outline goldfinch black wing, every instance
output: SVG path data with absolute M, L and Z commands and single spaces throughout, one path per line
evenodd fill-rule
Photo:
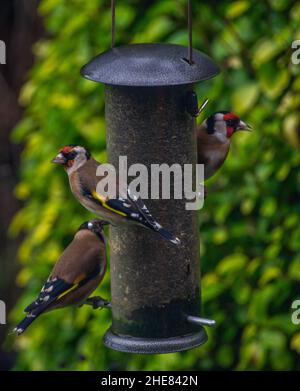
M 159 224 L 151 214 L 149 210 L 141 198 L 131 193 L 130 189 L 128 189 L 127 194 L 130 202 L 133 208 L 137 210 L 139 215 L 139 220 L 143 222 L 144 225 L 153 230 L 157 232 L 163 237 L 172 243 L 178 245 L 180 244 L 180 240 L 167 230 Z
M 43 287 L 37 299 L 25 308 L 26 317 L 14 328 L 14 332 L 18 335 L 22 334 L 33 321 L 41 314 L 55 301 L 71 290 L 73 289 L 73 284 L 68 283 L 65 281 L 56 277 L 52 279 L 50 277 Z
M 41 314 L 48 309 L 53 304 L 58 301 L 71 292 L 72 292 L 84 285 L 93 278 L 100 272 L 100 266 L 95 272 L 88 276 L 83 276 L 77 281 L 73 283 L 69 283 L 62 279 L 57 277 L 50 277 L 45 284 L 42 289 L 37 299 L 25 308 L 26 317 L 15 327 L 14 332 L 18 335 L 22 334 L 31 323 Z
M 156 232 L 169 241 L 176 245 L 180 244 L 180 240 L 165 229 L 155 220 L 144 203 L 141 198 L 136 196 L 125 190 L 127 186 L 122 186 L 122 189 L 117 188 L 116 191 L 117 197 L 115 198 L 107 199 L 107 197 L 103 196 L 96 191 L 99 178 L 94 174 L 100 164 L 96 161 L 92 161 L 89 166 L 88 173 L 80 175 L 81 191 L 82 196 L 88 198 L 90 202 L 94 203 L 95 207 L 95 212 L 97 215 L 97 207 L 100 206 L 109 211 L 110 213 L 118 215 L 123 218 L 136 222 Z
M 76 285 L 74 284 L 68 283 L 62 279 L 56 277 L 52 279 L 50 277 L 42 288 L 40 293 L 37 299 L 25 308 L 24 312 L 29 313 L 41 306 L 43 306 L 45 310 L 52 302 L 68 292 Z
M 156 226 L 157 230 L 161 227 L 158 223 L 153 217 L 145 204 L 141 198 L 136 196 L 137 195 L 132 194 L 130 190 L 128 190 L 127 195 L 128 195 L 128 199 L 133 207 L 138 210 L 138 211 L 148 224 L 154 228 L 154 230 Z
M 82 192 L 85 197 L 89 198 L 89 200 L 95 203 L 95 206 L 101 206 L 111 212 L 119 215 L 122 217 L 140 221 L 144 220 L 143 219 L 139 212 L 138 208 L 131 203 L 128 199 L 122 198 L 107 199 L 95 191 L 90 191 L 83 187 Z
M 99 205 L 100 205 L 108 210 L 112 213 L 115 213 L 123 217 L 141 224 L 146 227 L 158 233 L 163 237 L 174 244 L 179 245 L 181 241 L 158 223 L 151 214 L 147 207 L 141 198 L 134 195 L 130 193 L 130 191 L 127 192 L 127 199 L 124 198 L 108 199 L 107 200 L 95 191 L 91 192 L 86 192 L 89 198 Z
M 82 196 L 90 201 L 90 205 L 94 204 L 95 212 L 96 214 L 98 209 L 101 216 L 101 211 L 99 210 L 99 206 L 105 209 L 110 213 L 118 215 L 122 218 L 126 218 L 140 222 L 144 220 L 142 215 L 140 215 L 138 207 L 135 204 L 130 198 L 127 193 L 126 186 L 122 185 L 120 189 L 118 185 L 115 190 L 116 194 L 116 197 L 110 199 L 105 195 L 100 194 L 96 189 L 101 177 L 96 175 L 97 169 L 100 165 L 96 160 L 90 159 L 89 163 L 85 164 L 84 168 L 81 169 L 80 174 L 80 192 Z

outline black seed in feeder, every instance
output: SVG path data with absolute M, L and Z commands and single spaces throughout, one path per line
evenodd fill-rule
M 174 246 L 147 230 L 136 226 L 110 227 L 110 250 L 112 309 L 113 321 L 104 338 L 105 345 L 116 350 L 133 353 L 165 353 L 187 350 L 200 345 L 208 339 L 203 326 L 211 326 L 215 322 L 201 317 L 199 250 L 198 217 L 197 211 L 185 210 L 186 199 L 154 200 L 148 199 L 146 203 L 150 210 L 160 223 L 181 239 L 181 246 Z M 197 160 L 195 121 L 193 117 L 197 115 L 197 98 L 193 90 L 194 83 L 211 78 L 219 72 L 218 68 L 209 57 L 191 47 L 191 5 L 189 1 L 189 17 L 190 47 L 170 44 L 137 44 L 114 48 L 115 35 L 114 30 L 114 1 L 112 1 L 113 18 L 112 49 L 98 56 L 82 68 L 81 73 L 84 78 L 105 84 L 105 98 L 107 133 L 107 143 L 109 162 L 118 168 L 119 156 L 127 156 L 128 166 L 137 163 L 145 164 L 149 170 L 151 164 L 196 164 Z

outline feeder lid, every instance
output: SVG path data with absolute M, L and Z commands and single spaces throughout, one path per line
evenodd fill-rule
M 191 84 L 211 78 L 219 73 L 219 69 L 208 56 L 197 50 L 193 50 L 193 63 L 191 66 L 187 59 L 188 51 L 187 47 L 173 44 L 159 44 L 133 44 L 114 48 L 99 55 L 93 59 L 81 69 L 82 76 L 90 80 L 103 83 L 108 85 L 131 86 L 167 86 L 174 85 Z

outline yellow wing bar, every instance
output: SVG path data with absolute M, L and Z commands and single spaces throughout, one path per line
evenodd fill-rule
M 120 215 L 124 217 L 127 217 L 127 214 L 109 206 L 110 205 L 107 205 L 106 201 L 103 196 L 102 198 L 95 190 L 94 192 L 93 190 L 92 195 L 96 200 L 100 201 L 102 206 L 111 211 Z
M 74 290 L 78 287 L 79 283 L 78 283 L 74 285 L 70 288 L 58 296 L 56 300 L 58 300 L 67 294 Z

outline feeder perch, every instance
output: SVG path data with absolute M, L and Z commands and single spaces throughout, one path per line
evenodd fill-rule
M 112 314 L 113 319 L 111 328 L 105 333 L 104 342 L 106 346 L 116 350 L 133 353 L 165 353 L 186 350 L 200 345 L 207 340 L 207 335 L 203 326 L 211 326 L 215 322 L 201 317 L 199 249 L 198 212 L 185 209 L 186 199 L 155 200 L 147 199 L 146 204 L 155 218 L 182 241 L 180 246 L 174 246 L 154 233 L 136 226 L 110 227 L 110 247 Z M 191 2 L 189 2 L 189 18 L 190 48 L 172 44 L 135 44 L 119 47 L 114 47 L 115 38 L 114 1 L 112 1 L 112 49 L 96 57 L 81 69 L 81 75 L 87 79 L 105 84 L 105 112 L 107 128 L 107 145 L 109 160 L 116 168 L 119 164 L 119 156 L 127 156 L 128 164 L 142 163 L 150 170 L 150 164 L 197 164 L 195 121 L 194 117 L 197 113 L 197 97 L 193 89 L 194 84 L 214 76 L 220 71 L 208 56 L 192 48 L 191 29 Z

